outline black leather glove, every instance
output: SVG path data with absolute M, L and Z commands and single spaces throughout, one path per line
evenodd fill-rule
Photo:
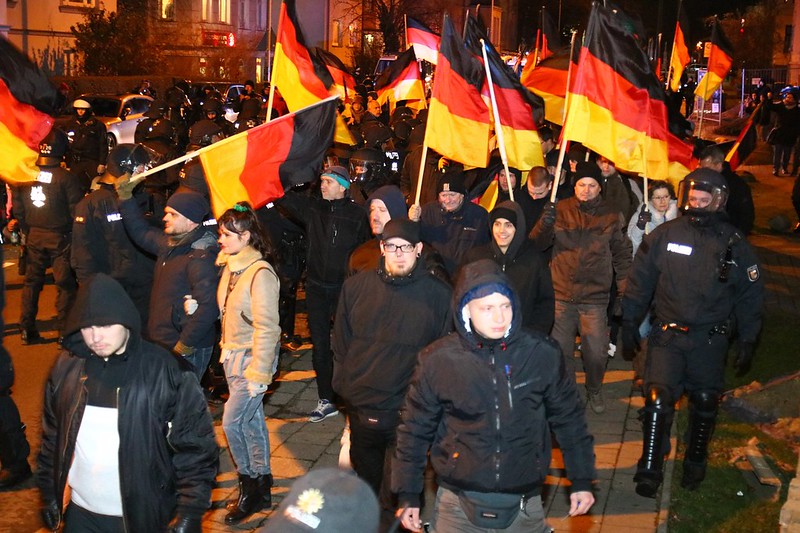
M 551 227 L 555 224 L 556 218 L 556 204 L 553 202 L 548 202 L 544 207 L 541 215 L 542 223 L 547 226 Z
M 748 373 L 750 369 L 754 355 L 754 342 L 739 341 L 736 359 L 734 365 L 737 371 L 735 375 L 737 377 L 741 377 Z
M 641 338 L 639 334 L 639 329 L 637 324 L 630 321 L 623 321 L 621 330 L 622 350 L 623 359 L 627 361 L 632 361 L 640 347 Z
M 636 225 L 638 229 L 644 231 L 648 222 L 652 221 L 652 214 L 647 210 L 645 210 L 645 206 L 643 205 L 638 216 Z
M 202 516 L 185 516 L 177 515 L 171 522 L 168 527 L 168 533 L 202 533 Z
M 61 523 L 61 514 L 59 506 L 55 501 L 43 503 L 40 512 L 41 518 L 47 529 L 53 531 L 57 531 Z

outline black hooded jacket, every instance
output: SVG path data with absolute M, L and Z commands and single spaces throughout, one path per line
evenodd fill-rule
M 99 273 L 82 286 L 67 321 L 63 350 L 52 369 L 45 391 L 42 444 L 38 460 L 37 481 L 44 503 L 62 502 L 78 434 L 86 404 L 118 408 L 120 489 L 126 530 L 133 532 L 164 532 L 173 515 L 200 516 L 208 509 L 218 467 L 218 453 L 211 416 L 194 373 L 181 361 L 163 349 L 141 339 L 139 316 L 132 302 L 119 284 L 107 275 Z M 129 330 L 130 336 L 124 353 L 103 358 L 92 353 L 81 335 L 81 327 L 121 324 Z
M 541 254 L 527 239 L 525 217 L 521 208 L 516 202 L 505 201 L 495 207 L 514 210 L 517 218 L 515 228 L 518 228 L 507 250 L 503 253 L 494 239 L 490 243 L 472 249 L 466 254 L 465 264 L 481 259 L 490 259 L 497 263 L 508 277 L 512 287 L 521 300 L 522 326 L 536 330 L 546 335 L 550 333 L 554 319 L 554 293 L 550 271 Z M 490 218 L 490 233 L 492 223 Z
M 419 495 L 423 489 L 423 474 L 428 460 L 427 451 L 440 485 L 455 491 L 466 490 L 520 494 L 539 494 L 550 466 L 551 454 L 550 430 L 554 432 L 562 450 L 572 491 L 589 491 L 595 474 L 592 438 L 587 429 L 584 412 L 573 377 L 567 373 L 558 345 L 549 338 L 523 329 L 516 314 L 505 339 L 488 341 L 468 329 L 463 320 L 463 300 L 467 293 L 480 286 L 496 283 L 510 285 L 498 266 L 490 260 L 480 260 L 462 269 L 454 294 L 453 312 L 457 332 L 435 341 L 420 352 L 416 371 L 408 392 L 397 436 L 397 446 L 393 464 L 392 491 L 398 493 L 400 506 L 419 507 Z M 515 296 L 513 307 L 518 310 L 520 304 Z

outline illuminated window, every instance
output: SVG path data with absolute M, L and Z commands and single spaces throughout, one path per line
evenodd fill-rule
M 257 5 L 257 12 L 256 16 L 257 22 L 257 29 L 261 30 L 265 29 L 264 23 L 265 17 L 264 8 L 264 4 L 263 0 L 258 0 Z
M 332 23 L 331 42 L 331 46 L 337 47 L 341 46 L 341 22 L 338 20 L 333 20 Z
M 230 0 L 202 0 L 201 8 L 202 10 L 202 20 L 206 22 L 230 23 L 231 14 L 230 13 Z
M 161 0 L 160 15 L 161 20 L 175 20 L 175 0 Z
M 358 42 L 358 29 L 355 24 L 350 24 L 348 28 L 348 40 L 347 47 L 355 47 Z

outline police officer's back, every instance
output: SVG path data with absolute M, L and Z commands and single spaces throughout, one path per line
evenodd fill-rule
M 108 145 L 106 135 L 107 131 L 104 123 L 94 116 L 91 104 L 82 98 L 73 102 L 75 118 L 69 122 L 65 129 L 69 139 L 69 153 L 68 162 L 70 170 L 82 184 L 84 192 L 88 190 L 93 179 L 104 172 L 108 149 Z

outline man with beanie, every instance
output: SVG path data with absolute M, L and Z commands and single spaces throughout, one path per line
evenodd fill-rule
M 101 272 L 109 275 L 121 284 L 136 306 L 143 323 L 147 323 L 150 294 L 153 279 L 154 257 L 135 245 L 125 229 L 115 190 L 115 182 L 127 173 L 131 174 L 142 172 L 149 159 L 145 149 L 138 145 L 120 144 L 111 151 L 105 173 L 98 178 L 97 188 L 84 197 L 76 206 L 72 227 L 73 235 L 70 261 L 80 284 L 84 283 L 93 275 Z
M 416 204 L 409 209 L 409 218 L 420 221 L 421 240 L 432 245 L 442 256 L 445 268 L 450 276 L 453 276 L 469 250 L 475 246 L 480 246 L 490 241 L 488 226 L 488 214 L 484 208 L 465 200 L 466 190 L 463 171 L 455 170 L 443 174 L 439 179 L 437 190 L 438 200 L 430 202 L 421 207 Z
M 218 468 L 218 453 L 212 420 L 198 382 L 187 365 L 171 356 L 166 350 L 141 339 L 139 313 L 121 286 L 106 274 L 97 274 L 82 285 L 68 319 L 62 350 L 50 374 L 45 391 L 41 449 L 37 463 L 37 482 L 42 496 L 42 520 L 54 532 L 63 520 L 67 531 L 115 531 L 200 533 L 202 516 L 209 506 Z M 65 511 L 63 503 L 68 484 L 70 499 Z
M 365 242 L 353 251 L 348 262 L 348 274 L 352 275 L 367 270 L 374 270 L 377 266 L 381 256 L 380 247 L 380 240 L 386 223 L 391 219 L 407 219 L 407 208 L 402 193 L 396 185 L 384 185 L 373 192 L 368 198 L 366 204 L 368 211 L 369 225 L 374 238 Z
M 512 533 L 547 531 L 540 493 L 551 462 L 551 430 L 559 443 L 570 482 L 570 516 L 585 514 L 593 506 L 592 482 L 595 477 L 593 443 L 573 378 L 567 371 L 558 346 L 550 338 L 522 327 L 517 297 L 499 266 L 487 258 L 467 265 L 460 273 L 451 307 L 457 331 L 428 345 L 418 356 L 417 368 L 408 391 L 397 435 L 396 450 L 392 466 L 392 489 L 398 496 L 402 526 L 412 531 L 420 531 L 419 508 L 428 453 L 439 485 L 435 503 L 433 531 L 506 531 Z
M 512 287 L 520 298 L 521 306 L 522 326 L 536 330 L 545 335 L 550 333 L 554 318 L 554 298 L 552 281 L 549 268 L 542 255 L 530 242 L 525 231 L 525 217 L 520 206 L 514 201 L 505 201 L 496 205 L 489 215 L 489 226 L 492 236 L 492 241 L 484 245 L 474 248 L 466 254 L 465 264 L 481 259 L 490 259 L 497 263 L 508 277 Z
M 449 286 L 425 270 L 418 224 L 402 217 L 388 221 L 383 228 L 380 243 L 381 257 L 377 269 L 361 272 L 346 280 L 339 299 L 333 337 L 334 368 L 333 387 L 346 403 L 350 424 L 350 459 L 356 473 L 368 482 L 379 497 L 382 510 L 382 531 L 386 531 L 393 521 L 395 504 L 391 499 L 389 462 L 393 454 L 400 409 L 416 365 L 418 351 L 431 342 L 448 333 L 452 327 L 449 302 L 453 293 Z
M 605 411 L 605 403 L 601 390 L 606 367 L 609 336 L 607 312 L 614 274 L 620 298 L 624 291 L 624 283 L 630 268 L 632 253 L 631 244 L 626 234 L 627 226 L 620 213 L 608 206 L 601 196 L 601 171 L 595 163 L 579 162 L 576 166 L 574 196 L 546 206 L 540 219 L 530 235 L 540 250 L 552 248 L 551 271 L 555 297 L 555 321 L 551 335 L 560 345 L 565 359 L 574 379 L 574 357 L 576 332 L 581 338 L 581 351 L 586 378 L 587 402 L 593 411 L 598 414 Z
M 364 209 L 353 202 L 347 195 L 350 184 L 348 170 L 341 166 L 332 166 L 325 169 L 320 178 L 321 198 L 311 198 L 290 190 L 277 204 L 284 208 L 305 227 L 308 236 L 306 299 L 309 328 L 314 348 L 312 359 L 315 372 L 319 398 L 317 406 L 309 415 L 309 422 L 319 422 L 338 413 L 331 383 L 333 372 L 333 359 L 330 345 L 331 319 L 335 312 L 339 295 L 347 273 L 348 259 L 354 249 L 369 238 L 369 227 Z
M 215 340 L 215 325 L 219 312 L 216 301 L 217 271 L 215 264 L 218 248 L 216 236 L 203 226 L 202 222 L 209 209 L 206 199 L 199 193 L 192 191 L 176 192 L 168 199 L 165 210 L 163 232 L 151 226 L 144 218 L 131 194 L 138 181 L 126 174 L 115 183 L 120 200 L 119 206 L 126 229 L 135 243 L 145 251 L 156 256 L 156 261 L 145 338 L 190 361 L 200 380 L 209 362 Z M 184 301 L 188 299 L 196 300 L 198 307 L 191 315 L 184 311 Z

